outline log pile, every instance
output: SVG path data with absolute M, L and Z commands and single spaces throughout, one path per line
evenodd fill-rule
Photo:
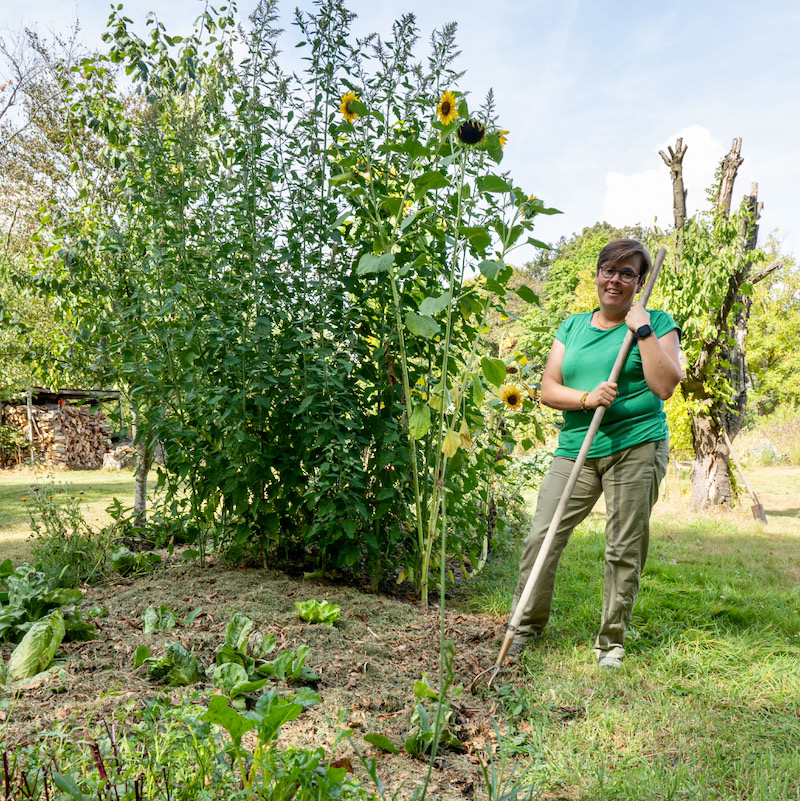
M 81 407 L 64 404 L 33 405 L 33 444 L 36 455 L 48 465 L 56 468 L 95 469 L 102 467 L 104 454 L 111 449 L 110 433 L 111 429 L 109 418 L 101 411 L 94 411 L 88 406 Z M 2 415 L 2 424 L 18 427 L 28 434 L 28 408 L 24 405 L 5 405 Z M 23 459 L 29 454 L 25 451 Z

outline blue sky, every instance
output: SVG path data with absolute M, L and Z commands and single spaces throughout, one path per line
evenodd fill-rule
M 538 221 L 537 238 L 552 242 L 603 219 L 614 224 L 672 224 L 669 172 L 657 152 L 681 136 L 689 147 L 684 162 L 690 212 L 705 205 L 705 192 L 720 158 L 727 152 L 734 137 L 741 137 L 743 161 L 733 196 L 737 202 L 757 181 L 763 208 L 760 242 L 775 229 L 785 252 L 797 254 L 800 243 L 800 161 L 798 150 L 800 118 L 800 4 L 792 0 L 733 1 L 673 0 L 669 3 L 581 0 L 349 0 L 348 7 L 358 15 L 353 31 L 357 36 L 374 31 L 388 38 L 394 18 L 413 12 L 422 37 L 418 57 L 426 56 L 429 33 L 450 21 L 458 22 L 459 67 L 467 71 L 459 87 L 472 93 L 474 105 L 493 87 L 502 126 L 510 130 L 502 167 L 510 171 L 516 183 L 565 213 Z M 0 25 L 6 29 L 34 23 L 40 31 L 63 30 L 77 18 L 88 46 L 98 45 L 111 5 L 95 0 L 32 0 L 0 11 Z M 144 27 L 145 14 L 154 7 L 170 33 L 186 32 L 204 4 L 198 0 L 134 0 L 124 3 L 125 13 Z M 282 42 L 288 58 L 297 39 L 290 22 L 294 5 L 311 10 L 311 0 L 281 5 L 286 31 Z M 238 0 L 239 13 L 245 18 L 256 4 L 253 0 Z

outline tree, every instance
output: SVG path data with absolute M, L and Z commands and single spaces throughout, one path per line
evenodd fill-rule
M 797 355 L 800 351 L 800 268 L 795 259 L 784 257 L 785 269 L 772 273 L 756 286 L 753 294 L 749 327 L 747 367 L 750 381 L 749 405 L 755 409 L 757 415 L 771 414 L 784 404 L 800 408 L 800 372 L 796 369 Z M 769 242 L 768 247 L 774 261 L 777 257 L 777 245 Z
M 710 210 L 690 218 L 686 217 L 682 162 L 687 148 L 679 138 L 674 149 L 659 152 L 672 177 L 674 219 L 672 264 L 661 280 L 661 293 L 668 309 L 682 328 L 686 369 L 680 386 L 691 416 L 691 430 L 695 459 L 692 471 L 692 507 L 728 506 L 734 498 L 728 463 L 729 451 L 722 428 L 732 441 L 743 425 L 748 391 L 745 350 L 751 306 L 752 287 L 781 266 L 779 258 L 767 264 L 763 252 L 757 249 L 758 222 L 763 206 L 758 200 L 758 186 L 754 183 L 736 212 L 731 213 L 734 184 L 741 162 L 741 139 L 736 138 L 718 169 L 716 186 L 709 191 Z

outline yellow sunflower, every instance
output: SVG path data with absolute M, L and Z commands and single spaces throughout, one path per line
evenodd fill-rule
M 509 409 L 514 410 L 520 408 L 523 402 L 523 395 L 521 391 L 516 385 L 510 384 L 505 384 L 500 388 L 499 395 L 501 399 Z
M 448 90 L 443 93 L 437 108 L 437 112 L 443 125 L 448 125 L 456 119 L 459 115 L 456 106 L 456 98 L 452 92 Z
M 340 111 L 346 120 L 351 123 L 357 119 L 358 115 L 357 113 L 351 110 L 350 105 L 353 101 L 358 101 L 359 99 L 355 93 L 350 91 L 343 95 L 341 100 Z
M 497 134 L 501 148 L 505 147 L 507 140 L 507 136 L 511 133 L 507 130 L 498 130 Z

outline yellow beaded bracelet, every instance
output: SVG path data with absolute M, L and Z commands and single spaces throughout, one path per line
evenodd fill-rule
M 580 409 L 584 411 L 585 412 L 589 411 L 588 410 L 585 405 L 585 402 L 587 398 L 589 393 L 585 392 L 582 396 L 580 400 Z

